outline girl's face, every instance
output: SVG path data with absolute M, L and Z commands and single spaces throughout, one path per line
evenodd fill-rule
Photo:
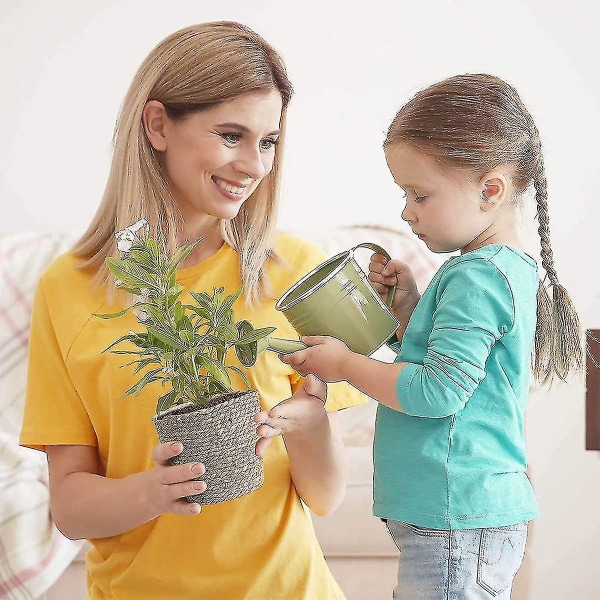
M 399 143 L 387 147 L 385 152 L 387 163 L 396 183 L 402 188 L 405 194 L 406 205 L 402 213 L 402 218 L 409 223 L 414 233 L 434 252 L 439 253 L 452 252 L 460 249 L 463 253 L 481 245 L 487 237 L 487 233 L 493 225 L 493 211 L 488 211 L 482 199 L 482 185 L 476 177 L 471 178 L 465 171 L 446 167 L 442 169 L 436 159 L 421 152 L 408 144 Z
M 282 97 L 277 89 L 246 94 L 224 102 L 212 108 L 191 114 L 180 120 L 171 120 L 165 113 L 154 123 L 159 137 L 149 136 L 155 149 L 159 150 L 161 163 L 165 170 L 170 191 L 177 202 L 185 220 L 187 229 L 193 229 L 196 223 L 206 222 L 206 216 L 222 219 L 233 219 L 243 204 L 273 167 L 282 111 Z

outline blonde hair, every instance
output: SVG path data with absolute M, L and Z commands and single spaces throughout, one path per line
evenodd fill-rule
M 220 226 L 225 241 L 237 251 L 240 257 L 240 273 L 247 305 L 255 305 L 270 291 L 264 267 L 270 257 L 277 258 L 272 246 L 281 180 L 280 166 L 285 135 L 285 113 L 293 92 L 282 58 L 263 38 L 246 26 L 235 22 L 221 21 L 190 26 L 168 36 L 153 49 L 138 69 L 121 106 L 113 137 L 113 155 L 109 176 L 101 202 L 91 223 L 72 251 L 85 259 L 83 266 L 97 270 L 97 282 L 107 282 L 111 278 L 103 260 L 116 252 L 114 232 L 124 228 L 143 217 L 149 221 L 150 233 L 163 238 L 167 251 L 173 252 L 182 226 L 182 216 L 171 194 L 159 163 L 143 127 L 142 116 L 144 107 L 150 99 L 163 103 L 171 118 L 181 119 L 192 113 L 213 107 L 224 101 L 249 93 L 276 89 L 281 93 L 283 105 L 279 140 L 272 171 L 265 177 L 234 219 L 221 221 Z
M 466 74 L 448 78 L 420 91 L 399 110 L 389 128 L 384 147 L 397 143 L 408 143 L 438 160 L 443 165 L 471 169 L 477 172 L 496 168 L 500 165 L 510 165 L 513 170 L 512 179 L 516 192 L 519 196 L 533 183 L 537 205 L 538 231 L 541 244 L 541 260 L 552 289 L 552 300 L 542 280 L 538 286 L 537 303 L 537 320 L 532 359 L 534 377 L 541 383 L 551 382 L 555 375 L 564 380 L 571 371 L 581 371 L 583 367 L 583 352 L 578 314 L 565 288 L 559 283 L 550 242 L 547 184 L 539 132 L 530 114 L 521 100 L 515 88 L 499 78 L 485 74 Z

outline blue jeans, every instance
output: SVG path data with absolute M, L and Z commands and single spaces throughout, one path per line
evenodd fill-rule
M 393 593 L 393 600 L 509 600 L 514 578 L 523 561 L 527 534 L 527 523 L 493 528 L 445 530 L 428 529 L 397 521 L 384 520 L 390 534 L 400 553 L 397 585 Z

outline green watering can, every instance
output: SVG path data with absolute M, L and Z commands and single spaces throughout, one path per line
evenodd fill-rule
M 275 308 L 283 313 L 299 335 L 321 335 L 334 337 L 344 342 L 352 351 L 368 356 L 380 347 L 396 332 L 400 324 L 390 310 L 396 287 L 390 288 L 387 297 L 387 305 L 383 302 L 354 258 L 357 248 L 367 248 L 384 256 L 389 262 L 391 258 L 386 250 L 374 243 L 365 242 L 335 256 L 316 267 L 287 290 L 277 301 Z M 307 347 L 302 341 L 270 337 L 265 337 L 236 349 L 240 362 L 245 366 L 252 366 L 258 354 L 265 350 L 287 354 Z M 252 331 L 252 325 L 245 320 L 238 324 L 239 332 L 246 334 Z

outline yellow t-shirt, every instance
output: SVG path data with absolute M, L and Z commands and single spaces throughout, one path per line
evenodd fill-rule
M 281 438 L 277 438 L 264 453 L 265 485 L 247 496 L 217 505 L 206 505 L 199 516 L 189 517 L 166 514 L 119 536 L 90 540 L 92 547 L 87 556 L 89 599 L 158 600 L 327 600 L 345 597 L 329 572 L 314 532 L 309 513 L 301 501 L 291 479 L 288 456 Z M 77 268 L 77 259 L 69 252 L 56 259 L 43 274 L 37 288 L 32 318 L 27 396 L 20 444 L 39 449 L 58 444 L 97 446 L 107 477 L 119 478 L 154 467 L 151 450 L 159 442 L 151 418 L 162 389 L 159 383 L 147 386 L 138 397 L 122 397 L 134 380 L 133 367 L 119 368 L 131 357 L 100 352 L 128 330 L 142 330 L 132 314 L 108 321 L 91 316 L 95 312 L 111 312 L 119 307 L 108 304 L 104 290 L 93 292 L 90 273 Z M 216 254 L 194 266 L 178 271 L 178 281 L 187 289 L 212 292 L 213 287 L 224 287 L 227 295 L 240 287 L 238 254 L 225 243 Z M 274 352 L 263 352 L 252 369 L 244 369 L 253 388 L 258 390 L 264 410 L 289 397 L 301 382 L 297 373 L 280 361 Z M 326 257 L 319 249 L 289 234 L 278 234 L 275 246 L 290 266 L 268 264 L 275 298 Z M 282 313 L 274 309 L 275 300 L 265 302 L 260 309 L 248 310 L 241 297 L 234 306 L 236 319 L 248 318 L 255 327 L 277 326 L 277 337 L 298 337 Z M 335 410 L 364 402 L 365 397 L 347 384 L 330 384 L 326 410 Z M 234 388 L 246 389 L 241 380 L 233 380 Z

